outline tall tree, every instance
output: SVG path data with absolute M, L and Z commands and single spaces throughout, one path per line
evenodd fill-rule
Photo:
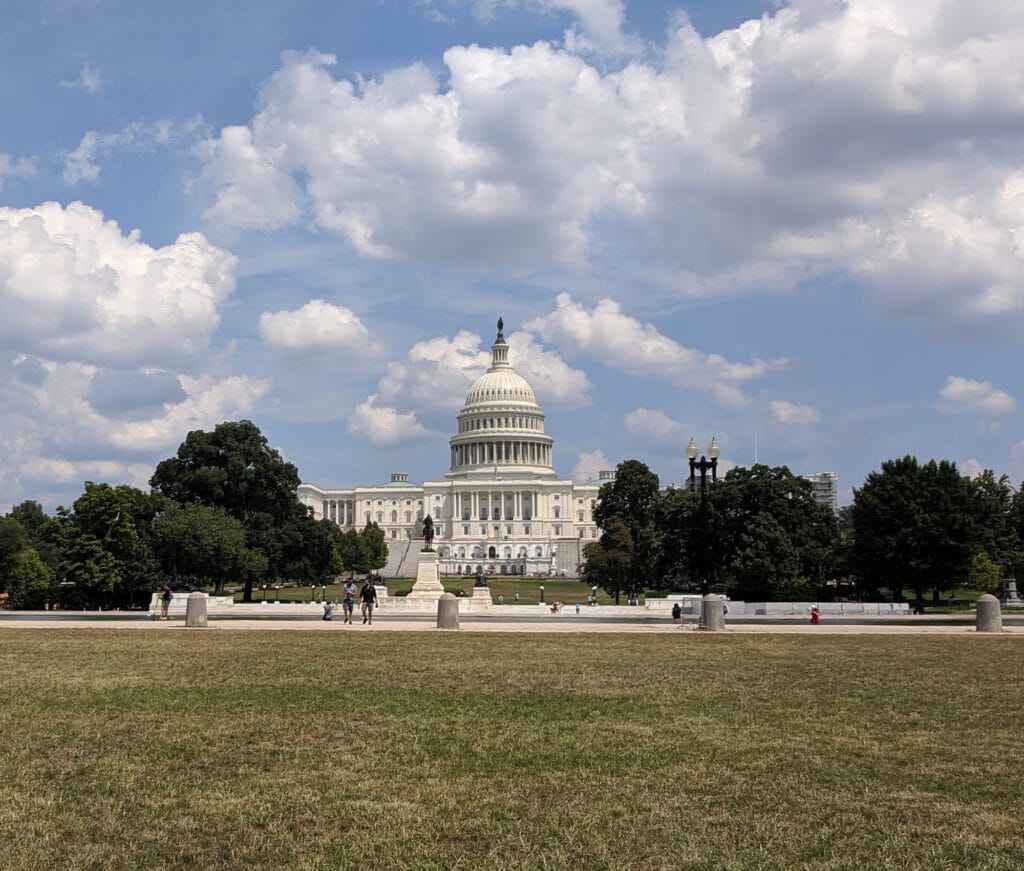
M 632 535 L 624 522 L 617 518 L 611 518 L 598 541 L 589 543 L 584 548 L 585 563 L 582 572 L 582 579 L 586 584 L 599 586 L 619 603 L 621 594 L 625 594 L 628 599 L 637 597 L 643 588 L 636 586 L 636 579 L 633 572 L 634 546 Z
M 8 578 L 9 603 L 12 609 L 41 609 L 50 602 L 53 596 L 53 575 L 33 548 L 22 549 L 15 557 Z
M 156 550 L 162 567 L 177 583 L 187 582 L 195 586 L 211 584 L 218 595 L 223 593 L 225 583 L 229 581 L 244 583 L 248 578 L 261 577 L 266 569 L 266 557 L 247 548 L 245 530 L 241 523 L 218 508 L 196 504 L 180 505 L 172 503 L 153 523 Z
M 911 588 L 920 604 L 929 589 L 935 595 L 967 580 L 970 559 L 977 551 L 975 531 L 971 517 L 974 500 L 970 482 L 959 474 L 954 463 L 948 461 L 920 463 L 913 455 L 882 463 L 880 471 L 870 473 L 861 489 L 855 489 L 853 506 L 854 536 L 854 562 L 866 595 L 877 595 L 879 588 L 887 587 L 899 596 L 904 587 Z
M 632 598 L 646 587 L 658 585 L 660 578 L 656 570 L 659 563 L 659 538 L 656 520 L 658 513 L 659 479 L 642 461 L 628 460 L 618 465 L 614 479 L 601 487 L 594 513 L 595 521 L 607 535 L 611 531 L 613 522 L 621 523 L 629 537 L 629 548 L 622 548 L 618 529 L 614 537 L 614 552 L 619 555 L 628 551 L 630 557 L 627 563 L 616 563 L 625 574 L 617 583 L 616 589 L 630 592 Z
M 376 571 L 387 565 L 388 549 L 383 532 L 375 522 L 368 522 L 362 531 L 361 535 L 369 571 Z
M 212 432 L 191 431 L 174 456 L 159 463 L 150 483 L 156 491 L 180 504 L 194 503 L 220 508 L 243 524 L 249 548 L 260 552 L 267 561 L 266 577 L 280 578 L 297 569 L 297 552 L 303 548 L 303 530 L 309 530 L 302 521 L 310 515 L 295 495 L 300 481 L 295 466 L 285 461 L 250 420 L 220 423 Z M 260 579 L 248 578 L 244 586 L 244 599 L 251 602 L 253 585 Z
M 14 567 L 17 556 L 24 550 L 29 547 L 29 539 L 20 523 L 11 516 L 0 517 L 0 592 L 6 591 L 10 572 Z
M 151 592 L 159 585 L 161 575 L 153 548 L 152 522 L 166 502 L 163 498 L 126 485 L 114 486 L 86 481 L 82 495 L 74 502 L 72 520 L 81 535 L 95 540 L 115 560 L 119 583 L 106 593 L 109 604 L 130 606 L 147 601 Z

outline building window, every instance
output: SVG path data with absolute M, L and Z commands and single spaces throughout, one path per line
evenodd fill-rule
M 487 534 L 487 529 L 486 525 L 481 525 L 480 528 L 480 532 L 481 536 L 486 536 Z
M 377 522 L 379 523 L 383 522 L 383 512 L 377 512 L 376 517 Z
M 371 513 L 369 512 L 365 512 L 365 524 L 369 524 L 371 520 Z
M 561 526 L 559 525 L 554 525 L 554 529 L 553 533 L 556 537 L 561 535 Z
M 405 522 L 407 523 L 411 523 L 412 521 L 412 512 L 410 511 L 406 511 L 405 514 Z
M 469 536 L 470 532 L 470 528 L 468 524 L 467 525 L 463 525 L 463 535 Z
M 524 525 L 524 535 L 528 535 L 527 536 L 531 534 L 530 530 L 530 526 L 531 525 L 528 524 Z
M 560 495 L 558 494 L 554 494 L 553 499 L 555 502 L 559 501 L 560 497 Z
M 543 557 L 543 547 L 541 546 L 537 546 L 535 550 L 535 555 L 538 559 L 539 558 Z
M 598 529 L 596 528 L 592 528 L 591 531 L 591 537 L 596 539 L 598 536 Z
M 396 510 L 392 510 L 391 513 L 391 522 L 395 523 L 396 522 L 398 521 L 398 511 Z
M 560 518 L 560 507 L 556 505 L 553 509 L 553 516 L 556 520 Z
M 513 533 L 513 526 L 511 525 L 507 525 L 506 528 L 506 534 L 508 535 L 512 535 Z
M 577 512 L 578 516 L 578 520 L 579 522 L 583 522 L 584 518 L 584 511 L 580 510 Z

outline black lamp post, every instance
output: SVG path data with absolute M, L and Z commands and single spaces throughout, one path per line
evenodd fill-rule
M 701 587 L 703 595 L 708 593 L 714 570 L 711 554 L 712 541 L 709 527 L 706 503 L 706 487 L 708 474 L 710 470 L 712 483 L 717 480 L 717 466 L 720 449 L 714 436 L 708 448 L 706 456 L 702 455 L 697 461 L 699 450 L 692 436 L 686 448 L 690 471 L 689 486 L 692 492 L 696 485 L 696 477 L 698 470 L 700 475 L 700 503 L 702 534 L 702 569 Z

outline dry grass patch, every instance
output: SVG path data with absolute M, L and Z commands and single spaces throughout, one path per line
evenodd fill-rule
M 149 632 L 92 629 L 0 632 L 0 718 L 5 754 L 0 806 L 6 865 L 15 868 L 345 868 L 368 867 L 423 868 L 1018 869 L 1024 866 L 1018 823 L 1024 797 L 1017 771 L 1022 652 L 1019 639 L 966 637 L 622 636 L 303 632 Z

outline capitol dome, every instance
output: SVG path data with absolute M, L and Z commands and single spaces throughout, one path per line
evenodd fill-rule
M 450 439 L 451 463 L 448 477 L 471 477 L 485 473 L 493 475 L 496 469 L 530 477 L 549 477 L 554 475 L 552 464 L 552 439 L 544 431 L 544 414 L 529 383 L 511 367 L 508 361 L 508 346 L 503 334 L 503 321 L 499 319 L 497 336 L 492 348 L 492 362 L 486 373 L 479 377 L 470 388 L 464 405 L 458 416 L 458 433 Z

